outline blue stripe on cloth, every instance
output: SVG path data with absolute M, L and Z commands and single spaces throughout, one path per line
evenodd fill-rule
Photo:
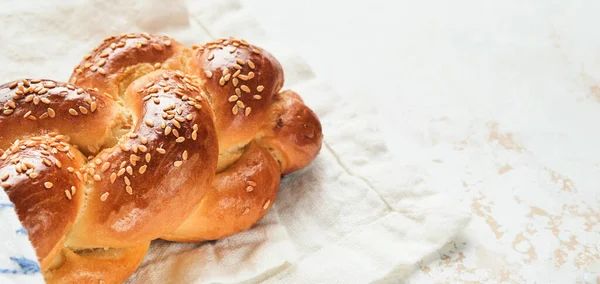
M 41 270 L 37 262 L 23 257 L 10 257 L 11 260 L 19 265 L 20 269 L 0 269 L 0 274 L 24 274 L 26 275 L 40 273 Z
M 27 230 L 26 232 L 25 228 L 21 227 L 23 228 L 21 228 L 17 230 L 16 229 L 16 234 L 21 235 L 27 235 Z
M 11 203 L 0 203 L 0 208 L 8 208 L 8 207 L 12 208 L 15 206 Z

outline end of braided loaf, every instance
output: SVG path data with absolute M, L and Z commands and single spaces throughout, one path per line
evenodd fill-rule
M 321 148 L 322 132 L 319 120 L 296 93 L 289 90 L 281 91 L 284 81 L 283 70 L 278 61 L 266 51 L 243 40 L 223 38 L 191 49 L 170 38 L 142 33 L 121 35 L 107 38 L 76 67 L 68 84 L 45 80 L 23 80 L 0 87 L 0 103 L 5 106 L 0 116 L 0 149 L 0 178 L 35 246 L 47 281 L 53 283 L 91 281 L 122 282 L 137 268 L 148 248 L 150 241 L 159 238 L 178 241 L 199 241 L 223 238 L 250 228 L 266 214 L 275 201 L 281 176 L 303 168 L 315 158 Z M 26 196 L 43 191 L 33 199 Z M 20 108 L 30 102 L 32 108 Z

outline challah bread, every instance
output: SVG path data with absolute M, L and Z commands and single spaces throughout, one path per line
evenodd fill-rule
M 75 248 L 104 247 L 127 248 L 158 238 L 175 230 L 193 211 L 210 187 L 215 173 L 217 158 L 217 142 L 211 109 L 206 99 L 201 97 L 198 86 L 190 83 L 193 79 L 179 72 L 160 70 L 149 74 L 133 82 L 124 94 L 124 107 L 132 113 L 132 131 L 121 137 L 117 146 L 103 150 L 88 164 L 87 173 L 93 178 L 86 208 L 80 215 L 67 240 L 67 246 Z
M 75 68 L 68 84 L 45 80 L 26 80 L 10 83 L 0 89 L 0 102 L 4 107 L 0 117 L 0 128 L 9 130 L 0 133 L 0 164 L 0 178 L 9 173 L 2 185 L 13 202 L 38 254 L 46 280 L 51 283 L 95 282 L 116 283 L 124 281 L 136 268 L 144 257 L 151 240 L 158 238 L 177 241 L 199 241 L 219 239 L 248 229 L 262 218 L 274 203 L 278 190 L 281 176 L 306 166 L 319 152 L 322 140 L 321 126 L 317 117 L 293 91 L 280 91 L 283 84 L 283 70 L 275 58 L 261 48 L 233 38 L 214 41 L 191 49 L 168 37 L 143 34 L 124 34 L 107 38 Z M 13 126 L 15 122 L 23 123 L 23 127 Z

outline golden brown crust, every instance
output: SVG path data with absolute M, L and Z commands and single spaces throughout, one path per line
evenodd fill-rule
M 254 143 L 251 143 L 246 151 L 236 163 L 217 175 L 213 183 L 213 188 L 202 201 L 192 216 L 181 226 L 175 231 L 163 239 L 175 241 L 194 242 L 206 240 L 213 240 L 227 237 L 248 229 L 261 219 L 268 211 L 276 198 L 280 182 L 280 173 L 278 164 L 268 152 Z
M 269 110 L 269 118 L 263 126 L 262 130 L 263 136 L 257 141 L 262 145 L 270 150 L 281 165 L 282 173 L 286 174 L 302 168 L 309 164 L 317 155 L 321 148 L 323 136 L 320 121 L 314 112 L 304 104 L 298 94 L 290 90 L 286 90 L 276 95 Z
M 213 123 L 212 113 L 206 99 L 202 97 L 200 89 L 192 83 L 193 78 L 171 71 L 159 70 L 135 81 L 125 93 L 126 105 L 131 111 L 135 125 L 131 134 L 125 135 L 119 142 L 119 146 L 105 150 L 88 165 L 87 175 L 90 182 L 87 205 L 70 234 L 67 244 L 72 247 L 128 247 L 155 239 L 174 230 L 191 214 L 212 183 L 217 163 L 217 139 Z
M 118 283 L 123 283 L 137 268 L 147 253 L 149 246 L 149 242 L 131 248 L 123 249 L 110 249 L 106 250 L 100 249 L 88 251 L 75 252 L 66 247 L 61 253 L 60 261 L 62 262 L 58 268 L 50 270 L 44 273 L 44 278 L 47 283 L 103 283 L 107 284 Z
M 110 142 L 110 129 L 115 121 L 124 120 L 118 106 L 112 98 L 101 94 L 92 89 L 85 89 L 72 85 L 49 80 L 29 79 L 24 79 L 5 84 L 0 87 L 0 105 L 3 109 L 0 113 L 0 124 L 3 128 L 0 132 L 0 148 L 4 148 L 20 137 L 54 131 L 70 137 L 73 144 L 81 146 L 84 152 L 93 152 Z
M 0 184 L 14 204 L 18 215 L 23 225 L 27 231 L 30 239 L 36 250 L 42 269 L 48 268 L 64 244 L 64 237 L 74 222 L 83 202 L 83 185 L 74 173 L 85 163 L 85 159 L 68 143 L 65 137 L 53 134 L 49 135 L 39 136 L 17 141 L 0 157 Z
M 203 79 L 214 109 L 216 121 L 216 127 L 219 138 L 219 145 L 220 153 L 224 153 L 234 146 L 247 144 L 256 135 L 264 120 L 271 102 L 271 97 L 281 89 L 284 81 L 282 68 L 278 61 L 269 53 L 259 47 L 249 44 L 245 41 L 230 38 L 210 42 L 195 50 L 188 66 L 188 73 L 196 75 Z
M 315 115 L 292 90 L 279 93 L 284 81 L 282 67 L 272 55 L 258 47 L 236 39 L 221 39 L 191 50 L 171 38 L 144 34 L 125 34 L 108 38 L 76 67 L 70 81 L 78 86 L 46 80 L 21 80 L 0 86 L 0 176 L 9 173 L 3 183 L 35 245 L 47 281 L 54 283 L 93 282 L 117 283 L 125 280 L 141 262 L 151 240 L 158 238 L 183 241 L 199 241 L 223 238 L 247 229 L 263 218 L 275 200 L 281 175 L 303 168 L 319 153 L 322 139 L 321 125 Z M 49 189 L 41 189 L 38 180 L 47 180 Z M 72 138 L 68 143 L 66 137 L 46 134 L 53 131 Z M 19 164 L 18 158 L 30 163 L 33 169 Z M 43 147 L 57 147 L 56 153 Z M 87 162 L 82 154 L 89 155 Z
M 115 99 L 122 95 L 131 82 L 144 75 L 158 69 L 164 69 L 185 70 L 185 64 L 190 55 L 191 50 L 171 38 L 164 36 L 150 35 L 146 33 L 138 34 L 130 33 L 106 38 L 93 52 L 85 56 L 81 63 L 75 67 L 70 82 L 83 87 L 96 88 L 102 93 L 113 95 Z

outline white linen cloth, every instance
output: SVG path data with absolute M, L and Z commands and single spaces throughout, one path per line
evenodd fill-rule
M 25 77 L 67 80 L 74 65 L 106 36 L 133 31 L 168 35 L 186 44 L 198 44 L 216 38 L 230 36 L 241 37 L 270 51 L 280 60 L 286 73 L 286 88 L 295 89 L 322 120 L 325 139 L 321 153 L 309 167 L 283 178 L 279 195 L 269 214 L 253 229 L 223 240 L 198 244 L 180 244 L 161 241 L 154 242 L 148 255 L 129 283 L 238 283 L 242 282 L 293 283 L 337 283 L 398 282 L 411 274 L 420 260 L 442 246 L 465 226 L 470 218 L 459 202 L 460 197 L 443 195 L 444 186 L 451 176 L 429 177 L 426 167 L 416 164 L 404 164 L 400 158 L 391 156 L 372 116 L 376 110 L 363 108 L 359 102 L 368 98 L 368 94 L 360 98 L 344 97 L 334 92 L 314 74 L 293 48 L 268 37 L 238 0 L 212 1 L 85 1 L 47 2 L 13 0 L 3 3 L 0 12 L 0 67 L 0 82 Z M 13 238 L 0 229 L 0 265 L 16 252 L 7 248 L 14 244 Z M 24 247 L 25 255 L 31 248 Z

